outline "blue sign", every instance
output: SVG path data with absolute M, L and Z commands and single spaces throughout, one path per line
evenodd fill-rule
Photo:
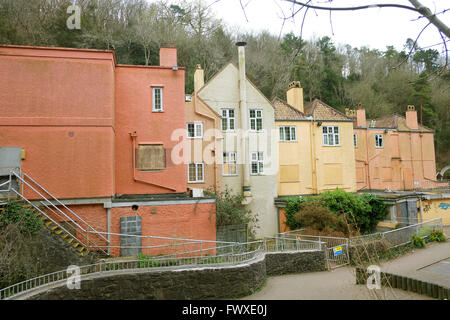
M 340 255 L 344 254 L 343 253 L 342 247 L 337 247 L 333 249 L 334 255 L 335 256 Z
M 440 208 L 444 210 L 448 210 L 446 209 L 450 208 L 450 204 L 446 203 L 440 203 L 439 205 L 439 209 Z

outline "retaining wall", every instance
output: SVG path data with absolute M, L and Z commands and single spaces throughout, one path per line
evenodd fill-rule
M 264 284 L 267 276 L 280 274 L 322 271 L 326 270 L 325 251 L 307 251 L 305 252 L 298 252 L 266 253 L 254 259 L 238 265 L 226 266 L 206 266 L 193 269 L 149 270 L 140 269 L 115 271 L 109 273 L 82 275 L 81 289 L 68 289 L 65 283 L 60 283 L 52 288 L 29 293 L 17 298 L 35 300 L 98 300 L 121 299 L 144 300 L 197 299 L 231 299 L 250 295 Z
M 389 273 L 381 272 L 380 275 L 381 285 L 413 292 L 435 298 L 440 299 L 450 299 L 450 288 L 429 282 L 415 279 L 399 275 Z M 356 284 L 366 284 L 369 276 L 365 269 L 360 268 L 356 268 Z

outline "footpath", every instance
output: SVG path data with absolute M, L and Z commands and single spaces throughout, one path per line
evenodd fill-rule
M 432 298 L 419 294 L 398 289 L 386 288 L 369 290 L 365 285 L 356 285 L 355 268 L 346 266 L 329 271 L 270 277 L 264 287 L 256 293 L 242 299 L 255 300 L 266 300 L 270 299 L 279 300 L 365 300 L 432 300 Z M 416 249 L 394 260 L 383 262 L 380 267 L 382 271 L 430 282 L 450 287 L 450 238 L 444 243 L 428 243 L 424 249 Z M 450 235 L 450 227 L 446 227 L 444 231 L 448 238 Z
M 394 260 L 388 261 L 381 264 L 381 271 L 419 280 L 441 285 L 450 288 L 450 238 L 447 242 L 441 243 L 427 243 L 425 248 L 421 249 L 416 249 Z M 448 237 L 450 234 L 448 226 L 445 231 Z

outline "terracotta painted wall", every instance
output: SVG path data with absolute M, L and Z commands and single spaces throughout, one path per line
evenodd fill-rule
M 372 129 L 368 130 L 355 128 L 354 131 L 358 136 L 358 145 L 355 149 L 356 171 L 358 190 L 365 189 L 371 189 L 410 190 L 416 188 L 432 188 L 449 186 L 447 184 L 436 182 L 435 177 L 436 170 L 433 133 L 403 132 L 399 132 L 391 130 L 386 131 L 382 130 Z M 384 148 L 375 148 L 375 134 L 383 134 Z
M 116 150 L 116 165 L 115 170 L 117 194 L 148 194 L 186 192 L 187 171 L 186 166 L 182 163 L 176 165 L 171 159 L 172 149 L 182 140 L 172 141 L 171 136 L 176 129 L 185 130 L 185 114 L 184 69 L 180 68 L 176 72 L 169 68 L 118 65 L 116 69 L 116 128 L 116 138 L 115 142 Z M 135 171 L 136 178 L 145 182 L 136 181 L 133 177 L 133 157 L 131 132 L 137 132 L 136 145 L 141 144 L 162 144 L 166 150 L 167 166 L 164 170 L 152 172 Z M 163 87 L 163 112 L 152 112 L 152 86 Z
M 77 50 L 34 47 L 0 46 L 0 146 L 17 146 L 25 150 L 26 159 L 22 161 L 22 169 L 59 198 L 102 197 L 114 195 L 113 171 L 114 159 L 114 57 L 112 52 L 89 50 Z
M 203 203 L 199 204 L 162 205 L 154 206 L 139 206 L 138 210 L 133 211 L 131 207 L 111 208 L 111 233 L 120 233 L 120 218 L 128 216 L 141 216 L 142 230 L 142 235 L 156 235 L 162 237 L 169 237 L 191 239 L 211 240 L 216 241 L 215 212 L 215 203 Z M 149 245 L 154 246 L 181 243 L 176 241 L 152 239 L 148 243 L 146 239 L 141 242 L 143 246 Z M 171 253 L 181 249 L 178 245 L 171 248 L 165 247 L 158 249 L 153 249 L 149 253 L 156 255 Z M 193 245 L 185 245 L 182 250 L 196 250 L 201 249 L 199 245 L 191 244 Z M 120 242 L 119 237 L 112 237 L 112 246 L 118 246 Z M 215 244 L 202 245 L 202 249 L 215 247 Z M 112 251 L 113 255 L 118 255 L 118 249 Z M 148 253 L 145 249 L 142 253 Z

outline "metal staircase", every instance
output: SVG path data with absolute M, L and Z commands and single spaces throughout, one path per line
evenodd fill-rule
M 108 255 L 108 252 L 99 248 L 105 248 L 109 246 L 109 240 L 105 238 L 102 232 L 99 232 L 73 211 L 56 198 L 43 187 L 28 175 L 24 173 L 19 174 L 11 170 L 8 181 L 0 183 L 0 205 L 5 204 L 5 200 L 15 199 L 23 203 L 24 206 L 30 208 L 44 223 L 47 228 L 59 236 L 83 256 L 88 254 L 94 247 L 97 252 Z M 13 180 L 16 180 L 19 186 L 19 191 L 14 188 Z M 24 192 L 25 187 L 27 187 L 27 197 L 25 197 Z M 4 208 L 0 208 L 0 215 L 2 210 Z

